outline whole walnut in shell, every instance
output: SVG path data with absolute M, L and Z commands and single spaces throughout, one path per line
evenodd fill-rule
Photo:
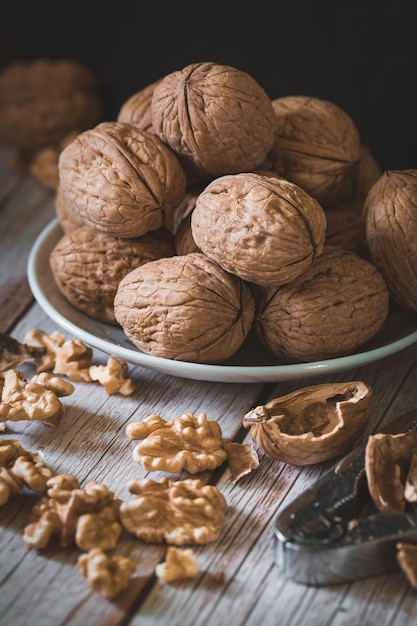
M 186 169 L 202 175 L 214 177 L 253 169 L 263 163 L 274 143 L 275 119 L 272 102 L 265 91 L 251 75 L 236 68 L 212 62 L 202 62 L 188 65 L 181 70 L 169 74 L 155 87 L 151 103 L 153 127 L 156 134 L 178 154 L 187 165 Z
M 201 253 L 197 252 L 182 256 L 175 256 L 150 262 L 133 270 L 121 280 L 114 301 L 116 319 L 132 342 L 143 352 L 168 359 L 204 363 L 221 362 L 234 354 L 244 341 L 252 325 L 254 317 L 254 301 L 249 286 L 238 277 L 228 273 Z
M 175 254 L 171 232 L 162 230 L 153 231 L 134 239 L 122 239 L 84 226 L 72 230 L 63 235 L 50 253 L 50 264 L 55 281 L 62 294 L 74 306 L 93 318 L 116 325 L 113 302 L 120 280 L 134 268 L 153 260 Z
M 0 139 L 16 147 L 22 152 L 33 153 L 47 146 L 56 145 L 74 130 L 81 132 L 96 125 L 102 117 L 103 99 L 98 78 L 89 68 L 74 60 L 68 59 L 57 60 L 38 59 L 30 61 L 17 61 L 5 67 L 0 76 Z
M 375 335 L 382 327 L 388 314 L 389 292 L 382 275 L 374 265 L 350 251 L 328 246 L 316 260 L 311 268 L 291 283 L 277 288 L 258 288 L 256 293 L 257 303 L 257 314 L 254 326 L 256 333 L 267 348 L 280 359 L 287 362 L 323 360 L 352 353 Z
M 356 188 L 360 155 L 360 139 L 358 131 L 351 117 L 342 109 L 332 102 L 313 97 L 301 96 L 285 96 L 272 101 L 275 114 L 276 134 L 275 142 L 271 153 L 274 164 L 274 170 L 289 180 L 297 184 L 319 201 L 323 207 L 346 200 L 353 196 Z
M 192 236 L 198 248 L 227 271 L 237 275 L 246 281 L 264 285 L 278 286 L 289 282 L 305 272 L 322 250 L 325 238 L 326 220 L 324 211 L 317 201 L 296 185 L 286 180 L 252 173 L 242 173 L 220 177 L 209 183 L 197 198 L 195 208 L 191 215 Z
M 272 459 L 301 466 L 322 462 L 349 452 L 355 442 L 364 431 L 370 418 L 372 391 L 363 381 L 350 381 L 346 382 L 313 385 L 274 399 L 249 411 L 243 418 L 243 425 L 250 430 L 251 437 Z
M 367 243 L 373 261 L 384 276 L 392 297 L 397 303 L 410 310 L 417 311 L 417 254 L 416 250 L 417 230 L 417 169 L 408 169 L 400 171 L 387 170 L 371 188 L 366 198 L 364 208 L 364 215 Z
M 117 237 L 134 238 L 161 227 L 182 201 L 185 195 L 186 181 L 184 171 L 175 154 L 159 138 L 128 123 L 116 122 L 103 122 L 94 128 L 82 133 L 61 152 L 59 159 L 59 179 L 63 194 L 70 207 L 87 225 Z

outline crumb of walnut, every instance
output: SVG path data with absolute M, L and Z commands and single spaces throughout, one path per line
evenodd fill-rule
M 170 545 L 167 550 L 164 562 L 157 564 L 155 568 L 155 574 L 162 582 L 170 583 L 179 580 L 194 578 L 198 576 L 200 569 L 195 553 L 191 548 L 183 550 Z
M 106 365 L 92 365 L 89 369 L 89 373 L 92 381 L 97 381 L 102 384 L 106 392 L 110 395 L 117 393 L 127 396 L 135 392 L 135 388 L 131 379 L 126 377 L 128 370 L 128 366 L 125 361 L 121 361 L 111 356 L 108 360 Z
M 129 491 L 136 496 L 128 501 L 122 502 L 120 509 L 120 520 L 125 529 L 138 538 L 148 543 L 165 543 L 179 546 L 187 544 L 204 544 L 217 540 L 225 521 L 226 500 L 217 487 L 205 484 L 199 479 L 188 479 L 177 481 L 172 481 L 165 477 L 159 482 L 148 479 L 134 479 L 129 482 Z M 154 520 L 158 520 L 157 526 Z
M 133 452 L 133 459 L 149 471 L 159 470 L 175 473 L 185 470 L 192 474 L 207 470 L 212 470 L 221 465 L 226 459 L 227 455 L 222 444 L 222 433 L 220 425 L 215 420 L 208 420 L 205 413 L 195 416 L 191 413 L 187 413 L 172 421 L 166 421 L 157 415 L 151 415 L 141 422 L 135 422 L 128 425 L 126 432 L 129 439 L 144 439 L 141 443 L 136 446 Z
M 114 597 L 127 587 L 131 577 L 136 568 L 136 564 L 133 559 L 119 555 L 109 556 L 101 548 L 93 548 L 89 552 L 78 557 L 77 564 L 82 573 L 87 579 L 90 586 L 104 597 L 110 599 Z
M 227 454 L 227 463 L 230 470 L 232 483 L 236 483 L 241 478 L 259 467 L 259 460 L 258 455 L 253 445 L 249 443 L 229 442 L 225 442 L 224 447 Z

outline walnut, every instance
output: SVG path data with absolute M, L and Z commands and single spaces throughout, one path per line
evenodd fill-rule
M 383 173 L 379 164 L 369 147 L 361 143 L 360 148 L 360 153 L 358 171 L 356 194 L 364 200 L 373 184 L 376 183 Z
M 46 187 L 55 190 L 58 188 L 59 184 L 58 161 L 60 152 L 78 135 L 78 131 L 74 131 L 61 140 L 57 146 L 48 146 L 35 153 L 30 162 L 29 163 L 29 173 L 34 177 L 42 184 Z
M 397 551 L 396 553 L 396 557 L 398 564 L 405 575 L 411 587 L 417 589 L 417 545 L 411 543 L 399 542 L 396 546 Z
M 117 393 L 127 396 L 132 394 L 135 390 L 132 380 L 126 377 L 128 370 L 128 366 L 125 361 L 121 361 L 111 356 L 108 360 L 106 365 L 91 365 L 89 369 L 89 374 L 92 381 L 98 381 L 103 385 L 106 392 L 110 395 Z
M 132 342 L 141 350 L 152 355 L 178 360 L 207 363 L 220 362 L 234 354 L 244 341 L 251 327 L 254 317 L 254 301 L 249 286 L 238 277 L 227 273 L 218 265 L 200 253 L 192 253 L 184 256 L 177 256 L 151 261 L 133 270 L 120 281 L 114 302 L 116 319 Z
M 107 487 L 91 480 L 82 490 L 75 476 L 60 474 L 51 478 L 47 482 L 47 495 L 34 505 L 31 514 L 31 522 L 25 527 L 23 539 L 29 548 L 44 549 L 53 537 L 57 538 L 61 547 L 66 547 L 76 544 L 82 551 L 88 551 L 94 548 L 113 549 L 118 541 L 122 528 L 119 522 L 119 512 L 120 502 Z
M 417 256 L 415 252 L 415 243 L 417 235 L 417 168 L 399 171 L 387 170 L 371 188 L 365 200 L 364 211 L 367 244 L 373 261 L 383 275 L 385 279 L 392 297 L 397 303 L 409 310 L 417 311 Z
M 232 483 L 235 483 L 243 477 L 259 467 L 259 459 L 256 451 L 250 443 L 226 442 L 224 448 L 227 454 L 227 463 L 230 470 Z
M 388 513 L 404 513 L 407 501 L 415 502 L 416 479 L 417 431 L 413 429 L 404 433 L 394 435 L 378 433 L 369 437 L 367 443 L 365 451 L 365 468 L 369 491 L 376 508 L 380 511 Z
M 184 579 L 195 578 L 197 577 L 200 571 L 199 565 L 194 552 L 191 548 L 182 550 L 173 546 L 169 546 L 166 553 L 165 561 L 156 565 L 155 569 L 155 573 L 158 578 L 165 583 L 169 583 Z
M 64 408 L 58 397 L 70 395 L 74 390 L 73 385 L 47 373 L 42 373 L 36 376 L 29 382 L 23 377 L 23 373 L 14 369 L 8 369 L 4 375 L 0 375 L 0 422 L 27 420 L 31 421 L 39 420 L 46 424 L 54 427 L 58 425 L 64 412 Z
M 65 342 L 65 338 L 63 334 L 57 331 L 52 332 L 50 335 L 38 328 L 28 330 L 24 338 L 24 342 L 30 346 L 44 348 L 46 353 L 37 361 L 36 372 L 39 373 L 54 369 L 56 361 L 56 354 Z
M 54 373 L 64 375 L 73 381 L 82 382 L 90 382 L 91 380 L 89 369 L 92 364 L 91 360 L 92 356 L 92 349 L 84 344 L 80 339 L 68 340 L 64 342 L 57 352 L 54 369 Z
M 285 180 L 252 173 L 242 173 L 220 177 L 209 183 L 197 198 L 196 206 L 191 215 L 192 236 L 197 246 L 212 260 L 218 263 L 227 271 L 239 276 L 246 281 L 258 284 L 278 286 L 289 282 L 304 273 L 322 250 L 325 238 L 326 220 L 324 211 L 317 202 L 299 187 Z
M 195 185 L 192 187 L 188 187 L 183 200 L 170 217 L 166 223 L 167 228 L 175 235 L 183 219 L 189 215 L 195 207 L 196 201 L 198 196 L 202 192 L 206 185 Z
M 66 299 L 77 309 L 98 320 L 116 325 L 113 302 L 120 280 L 133 269 L 151 260 L 174 255 L 175 249 L 168 230 L 153 231 L 133 239 L 121 239 L 84 225 L 76 229 L 72 229 L 61 237 L 52 250 L 50 256 L 50 266 L 57 286 Z
M 72 210 L 65 198 L 58 180 L 58 185 L 56 189 L 54 204 L 56 216 L 64 233 L 72 231 L 85 226 L 84 221 L 78 216 L 76 212 Z
M 53 471 L 43 462 L 39 455 L 30 452 L 24 449 L 16 439 L 8 439 L 4 440 L 0 439 L 0 505 L 4 505 L 14 493 L 22 493 L 25 485 L 32 490 L 39 493 L 46 492 L 48 479 L 54 475 Z
M 220 425 L 215 420 L 208 420 L 205 413 L 195 416 L 191 413 L 186 413 L 180 417 L 168 422 L 157 415 L 151 415 L 141 422 L 135 422 L 128 425 L 126 432 L 129 439 L 144 439 L 141 443 L 136 446 L 133 453 L 133 459 L 149 471 L 159 470 L 175 473 L 184 470 L 192 474 L 207 470 L 212 470 L 221 465 L 226 459 L 227 455 L 222 444 L 222 433 Z
M 369 252 L 367 247 L 365 231 L 365 225 L 363 217 L 363 208 L 364 202 L 363 198 L 358 194 L 351 199 L 333 206 L 326 208 L 326 245 L 335 246 L 353 252 L 366 259 L 369 260 Z
M 201 252 L 194 239 L 192 234 L 191 223 L 191 214 L 187 214 L 183 219 L 178 226 L 175 234 L 174 243 L 176 254 L 180 256 L 188 254 L 192 252 Z
M 127 123 L 119 122 L 103 122 L 94 128 L 83 132 L 61 152 L 59 159 L 59 182 L 68 205 L 88 226 L 120 238 L 134 238 L 161 227 L 184 198 L 186 183 L 185 173 L 176 155 L 156 136 Z
M 225 521 L 226 500 L 216 486 L 204 485 L 200 479 L 186 479 L 178 481 L 172 481 L 165 477 L 159 482 L 148 479 L 135 479 L 129 482 L 129 491 L 136 496 L 129 501 L 122 503 L 120 507 L 120 517 L 123 527 L 138 538 L 149 543 L 165 543 L 180 546 L 187 544 L 205 544 L 217 540 Z
M 257 290 L 257 315 L 254 326 L 255 331 L 268 350 L 285 362 L 322 360 L 352 353 L 374 336 L 382 327 L 388 315 L 389 295 L 385 281 L 374 265 L 350 251 L 328 246 L 304 274 L 289 284 L 276 288 L 265 288 Z
M 98 123 L 103 113 L 103 98 L 97 77 L 89 68 L 75 60 L 67 59 L 54 60 L 46 59 L 36 59 L 31 61 L 16 61 L 5 67 L 0 75 L 0 139 L 16 147 L 21 151 L 33 154 L 44 147 L 57 145 L 74 130 L 83 131 Z
M 160 79 L 153 82 L 131 96 L 122 105 L 117 116 L 117 122 L 124 122 L 129 123 L 143 130 L 154 133 L 152 122 L 152 116 L 151 103 L 155 87 L 160 83 L 162 79 Z
M 265 91 L 252 76 L 236 68 L 211 62 L 202 62 L 188 65 L 182 69 L 166 75 L 155 87 L 151 103 L 153 127 L 156 134 L 178 154 L 187 169 L 199 174 L 213 177 L 250 170 L 263 163 L 274 142 L 274 113 L 271 101 Z
M 86 554 L 82 554 L 78 557 L 77 564 L 82 573 L 87 579 L 91 587 L 100 593 L 103 597 L 111 599 L 117 595 L 128 586 L 130 579 L 136 568 L 136 563 L 132 558 L 119 555 L 110 557 L 101 548 L 93 548 Z
M 250 430 L 251 437 L 272 459 L 299 466 L 303 466 L 322 462 L 347 453 L 368 425 L 370 417 L 372 391 L 369 386 L 361 381 L 321 384 L 303 388 L 291 393 L 274 399 L 249 411 L 243 418 L 243 425 Z
M 324 207 L 344 201 L 352 197 L 356 189 L 360 154 L 360 139 L 358 131 L 351 117 L 335 103 L 317 98 L 304 96 L 285 96 L 272 101 L 275 114 L 276 132 L 275 142 L 271 152 L 274 163 L 273 169 L 284 177 L 298 185 L 315 198 Z

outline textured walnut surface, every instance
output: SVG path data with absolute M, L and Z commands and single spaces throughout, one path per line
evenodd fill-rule
M 197 197 L 196 206 L 191 215 L 192 236 L 196 244 L 208 257 L 217 262 L 226 270 L 252 283 L 277 286 L 290 282 L 309 268 L 318 254 L 322 251 L 325 236 L 326 222 L 325 213 L 317 201 L 300 188 L 287 180 L 250 173 L 241 173 L 221 177 L 211 182 Z
M 133 238 L 160 227 L 184 198 L 186 181 L 184 172 L 176 156 L 159 138 L 128 123 L 116 122 L 103 122 L 94 128 L 82 133 L 61 152 L 59 160 L 59 175 L 62 192 L 69 205 L 88 225 L 118 237 Z
M 366 235 L 366 240 L 374 263 L 379 268 L 385 279 L 391 294 L 398 303 L 408 309 L 417 311 L 417 169 L 408 169 L 401 171 L 386 171 L 371 188 L 366 198 L 364 208 Z
M 176 256 L 150 262 L 133 270 L 121 280 L 114 301 L 116 319 L 132 342 L 140 349 L 152 355 L 179 360 L 206 363 L 221 362 L 236 352 L 246 337 L 252 325 L 254 314 L 254 302 L 249 286 L 236 276 L 228 274 L 219 266 L 200 253 L 192 253 L 185 256 Z

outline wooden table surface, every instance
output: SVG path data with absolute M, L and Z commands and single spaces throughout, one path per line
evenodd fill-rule
M 210 477 L 227 501 L 226 521 L 218 541 L 194 548 L 202 572 L 196 579 L 170 584 L 161 583 L 155 575 L 155 566 L 165 558 L 166 546 L 146 544 L 125 533 L 118 542 L 117 553 L 133 556 L 138 565 L 127 589 L 110 601 L 92 590 L 76 565 L 80 550 L 51 544 L 43 550 L 28 549 L 22 537 L 34 499 L 30 492 L 15 496 L 0 508 L 0 623 L 9 626 L 86 626 L 162 624 L 192 626 L 205 624 L 305 626 L 346 625 L 408 626 L 417 623 L 417 594 L 400 570 L 351 583 L 317 587 L 304 585 L 287 578 L 274 563 L 273 526 L 277 513 L 317 479 L 332 463 L 314 465 L 302 468 L 272 461 L 258 449 L 260 464 L 258 469 L 233 484 L 227 464 Z M 16 439 L 30 452 L 42 451 L 44 460 L 54 472 L 74 474 L 82 486 L 92 479 L 106 485 L 119 499 L 129 499 L 128 480 L 148 475 L 131 457 L 133 445 L 124 432 L 127 424 L 155 413 L 170 421 L 185 413 L 204 414 L 220 423 L 225 440 L 252 441 L 247 430 L 241 428 L 243 415 L 252 407 L 313 383 L 311 379 L 272 383 L 229 383 L 188 380 L 131 365 L 129 372 L 137 390 L 131 396 L 107 395 L 100 384 L 76 383 L 73 395 L 63 399 L 65 413 L 56 429 L 39 422 L 9 422 L 3 437 Z M 54 194 L 34 179 L 9 167 L 14 152 L 4 145 L 0 149 L 0 330 L 22 340 L 28 329 L 39 328 L 49 333 L 58 329 L 67 339 L 75 338 L 55 324 L 34 300 L 25 277 L 28 255 L 37 236 L 55 215 Z M 417 406 L 417 348 L 412 346 L 375 363 L 344 372 L 314 378 L 314 383 L 337 381 L 364 380 L 373 390 L 373 409 L 368 434 L 379 424 Z M 94 362 L 105 363 L 109 356 L 93 349 Z M 149 476 L 157 480 L 162 476 L 155 471 Z M 223 570 L 223 580 L 216 577 Z

